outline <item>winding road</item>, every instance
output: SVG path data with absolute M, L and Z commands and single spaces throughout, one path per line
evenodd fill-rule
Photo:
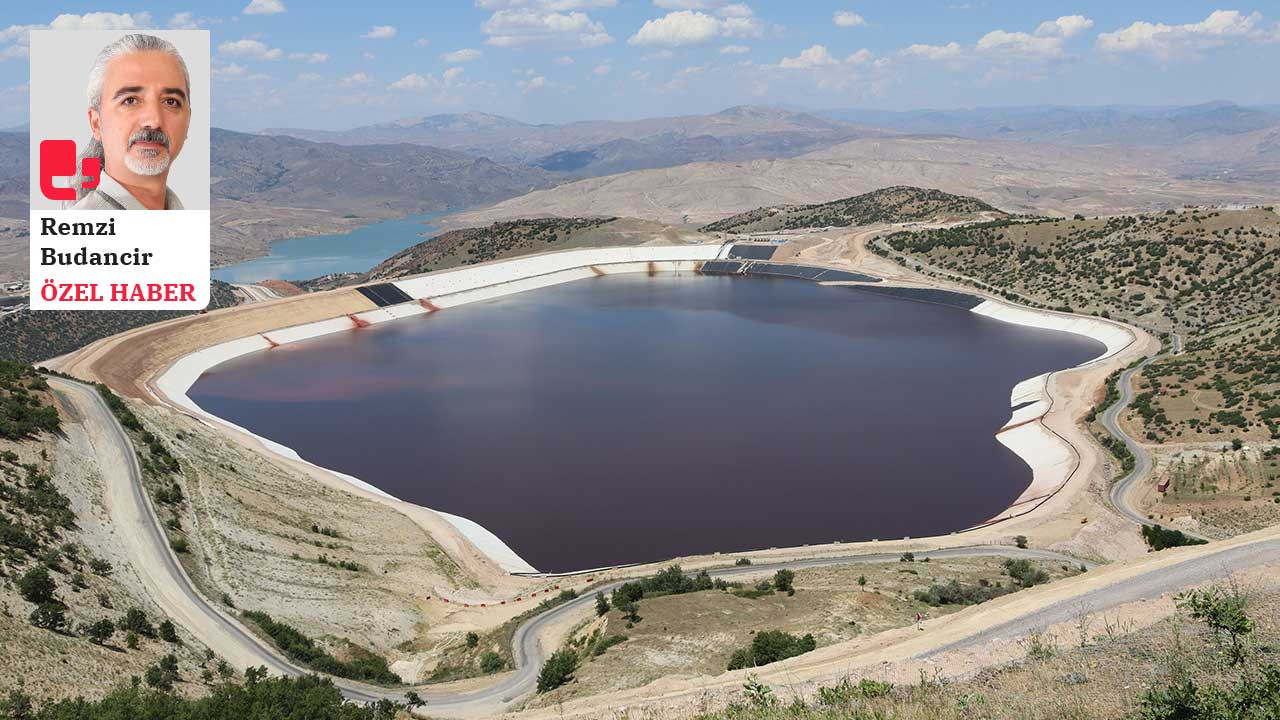
M 163 611 L 215 652 L 240 668 L 262 665 L 275 673 L 295 676 L 311 672 L 285 659 L 275 648 L 246 629 L 239 620 L 201 595 L 175 556 L 142 484 L 136 455 L 129 439 L 95 388 L 81 383 L 50 376 L 49 382 L 62 401 L 74 406 L 93 445 L 103 475 L 107 509 L 125 541 L 133 565 L 147 591 Z M 1208 578 L 1225 569 L 1240 569 L 1273 559 L 1280 553 L 1280 539 L 1269 538 L 1215 552 L 1202 552 L 1181 561 L 1130 574 L 1109 585 L 1072 594 L 1066 581 L 1053 584 L 1067 596 L 1013 617 L 992 618 L 989 626 L 960 641 L 928 651 L 930 656 L 952 648 L 1030 632 L 1079 611 L 1082 601 L 1095 611 L 1168 592 Z M 544 629 L 569 617 L 590 617 L 596 591 L 608 593 L 624 581 L 601 584 L 589 593 L 535 616 L 518 627 L 512 640 L 516 669 L 490 686 L 466 692 L 442 693 L 426 687 L 415 688 L 427 703 L 425 710 L 433 716 L 487 717 L 513 709 L 517 702 L 535 689 L 537 673 L 547 655 L 538 638 Z M 711 577 L 727 579 L 772 573 L 779 569 L 796 569 L 897 561 L 899 553 L 867 553 L 709 570 Z M 1126 441 L 1138 462 L 1134 471 L 1116 484 L 1112 497 L 1118 508 L 1139 523 L 1148 522 L 1124 504 L 1124 492 L 1151 464 L 1144 450 L 1121 432 L 1115 420 L 1133 396 L 1127 382 L 1142 364 L 1121 375 L 1121 399 L 1104 414 L 1104 425 Z M 1016 557 L 1082 564 L 1077 558 L 1049 551 L 1001 546 L 974 546 L 915 552 L 917 559 L 985 556 Z M 384 699 L 401 700 L 407 688 L 389 689 L 336 678 L 332 680 L 350 700 L 368 702 Z
M 1117 512 L 1141 525 L 1154 527 L 1158 525 L 1134 509 L 1129 503 L 1129 495 L 1133 487 L 1149 473 L 1153 464 L 1150 456 L 1143 446 L 1122 430 L 1119 423 L 1120 414 L 1128 407 L 1134 397 L 1132 378 L 1153 361 L 1166 357 L 1165 352 L 1147 358 L 1139 364 L 1123 371 L 1117 381 L 1119 399 L 1103 412 L 1101 421 L 1105 429 L 1114 436 L 1122 440 L 1135 459 L 1134 469 L 1112 485 L 1109 495 L 1110 501 Z M 1181 347 L 1181 337 L 1173 332 L 1171 339 L 1175 351 Z M 1210 539 L 1192 532 L 1183 531 L 1184 535 L 1206 541 Z

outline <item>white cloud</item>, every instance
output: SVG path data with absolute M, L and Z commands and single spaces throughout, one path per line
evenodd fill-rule
M 465 69 L 459 66 L 454 66 L 443 71 L 442 76 L 447 83 L 453 83 L 463 74 Z
M 366 51 L 362 53 L 362 58 L 365 60 L 374 60 L 377 56 L 372 52 Z
M 342 79 L 339 84 L 345 87 L 351 87 L 368 85 L 373 83 L 372 77 L 363 72 L 357 72 Z
M 648 20 L 628 41 L 631 45 L 654 45 L 676 47 L 705 44 L 719 38 L 742 37 L 759 37 L 764 32 L 761 24 L 756 18 L 749 16 L 734 16 L 719 18 L 699 11 L 680 10 L 655 19 Z
M 836 65 L 840 62 L 832 57 L 826 47 L 822 45 L 814 45 L 802 51 L 797 57 L 790 58 L 785 57 L 779 62 L 780 67 L 788 69 L 809 69 L 824 66 Z
M 196 29 L 199 27 L 194 17 L 194 13 L 190 12 L 180 12 L 174 14 L 168 22 L 168 27 L 172 29 Z
M 71 14 L 60 14 L 47 26 L 38 24 L 22 25 L 12 25 L 0 31 L 0 44 L 12 43 L 0 48 L 0 61 L 27 58 L 29 54 L 29 31 L 40 29 L 77 30 L 128 30 L 149 28 L 153 26 L 151 14 L 144 12 L 132 13 L 92 12 L 81 15 Z
M 326 62 L 329 58 L 329 54 L 317 52 L 308 53 L 306 52 L 295 52 L 288 55 L 289 59 L 297 61 L 302 61 L 311 64 L 318 64 Z
M 747 46 L 739 45 L 727 45 L 720 48 L 720 53 L 723 55 L 735 55 L 748 53 L 751 48 Z
M 1091 19 L 1080 15 L 1059 16 L 1056 20 L 1042 22 L 1037 28 L 1035 34 L 1039 36 L 1058 36 L 1068 38 L 1092 27 L 1094 23 Z
M 658 60 L 659 61 L 671 59 L 675 57 L 676 53 L 669 49 L 663 49 L 657 51 L 645 54 L 641 56 L 641 60 L 646 62 Z
M 277 48 L 270 48 L 262 42 L 254 39 L 241 39 L 243 40 L 223 42 L 217 46 L 219 54 L 235 57 L 262 60 L 276 60 L 282 58 L 283 52 Z
M 853 53 L 846 57 L 844 62 L 848 64 L 859 65 L 869 62 L 872 58 L 872 54 L 870 50 L 864 48 Z
M 414 42 L 415 46 L 420 47 L 426 47 L 430 44 L 430 40 L 425 37 L 419 37 Z
M 297 75 L 297 81 L 307 83 L 319 82 L 322 78 L 321 74 L 311 73 L 301 73 Z
M 560 66 L 568 66 L 574 64 L 573 58 L 567 55 L 563 55 L 553 60 L 553 64 Z
M 396 27 L 389 25 L 379 25 L 374 27 L 366 33 L 361 35 L 362 38 L 369 39 L 389 39 L 395 37 L 398 32 Z
M 1263 27 L 1262 16 L 1256 12 L 1246 15 L 1234 10 L 1215 10 L 1205 20 L 1195 23 L 1176 25 L 1139 21 L 1113 32 L 1098 34 L 1097 47 L 1103 51 L 1117 53 L 1144 53 L 1163 60 L 1182 55 L 1197 57 L 1200 52 L 1239 42 L 1271 42 L 1280 39 L 1280 29 L 1267 29 Z
M 899 51 L 899 56 L 950 63 L 954 67 L 974 62 L 996 63 L 1009 65 L 1052 62 L 1067 57 L 1065 47 L 1067 40 L 1092 26 L 1093 20 L 1079 15 L 1072 15 L 1042 22 L 1038 25 L 1034 34 L 1020 31 L 993 30 L 985 34 L 970 48 L 954 42 L 943 45 L 916 44 Z
M 534 45 L 545 45 L 559 47 L 597 47 L 610 43 L 613 39 L 607 32 L 603 24 L 578 11 L 560 12 L 530 8 L 509 8 L 496 11 L 480 27 L 487 36 L 486 44 L 504 47 L 518 47 Z
M 593 70 L 594 75 L 602 77 L 607 75 L 612 71 L 611 65 L 607 62 L 597 65 Z
M 833 13 L 833 22 L 836 26 L 843 27 L 859 27 L 867 25 L 865 19 L 857 13 L 851 11 L 844 10 Z
M 482 57 L 483 53 L 478 50 L 469 48 L 465 48 L 443 54 L 441 57 L 446 63 L 457 64 L 471 62 L 476 60 Z
M 122 30 L 148 28 L 152 26 L 152 19 L 149 13 L 131 13 L 91 12 L 83 15 L 67 14 L 58 15 L 50 24 L 50 29 L 61 30 Z
M 653 0 L 654 5 L 661 8 L 675 10 L 691 10 L 712 9 L 725 4 L 725 0 Z
M 476 6 L 482 9 L 491 10 L 498 10 L 532 6 L 554 11 L 569 11 L 574 10 L 611 8 L 617 6 L 617 0 L 480 0 L 476 0 Z
M 438 87 L 439 83 L 435 78 L 415 73 L 411 73 L 389 84 L 389 88 L 395 90 L 405 90 L 418 91 L 430 88 Z
M 1012 56 L 1029 59 L 1049 59 L 1063 56 L 1062 37 L 1041 37 L 1022 32 L 1009 32 L 1001 30 L 994 30 L 983 36 L 975 46 L 978 51 L 989 55 Z
M 930 60 L 952 60 L 960 58 L 963 54 L 963 49 L 957 42 L 951 42 L 945 45 L 915 44 L 903 49 L 900 53 L 905 56 Z
M 285 12 L 286 8 L 282 0 L 251 0 L 249 4 L 242 10 L 243 14 L 253 15 L 262 14 L 276 14 Z
M 213 77 L 218 78 L 227 78 L 243 76 L 246 71 L 245 66 L 233 63 L 213 67 L 212 72 Z
M 524 93 L 530 93 L 548 86 L 548 82 L 544 76 L 538 75 L 526 80 L 518 81 L 517 86 L 521 88 Z

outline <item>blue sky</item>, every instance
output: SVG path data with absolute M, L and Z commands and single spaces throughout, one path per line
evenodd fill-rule
M 27 111 L 26 30 L 33 27 L 151 28 L 196 27 L 211 30 L 214 70 L 212 115 L 215 126 L 244 130 L 286 126 L 337 129 L 427 114 L 480 110 L 532 122 L 634 118 L 708 112 L 739 104 L 902 109 L 1024 105 L 1187 104 L 1223 98 L 1244 104 L 1280 104 L 1280 2 L 1228 5 L 1187 2 L 1036 2 L 939 0 L 858 2 L 690 0 L 469 0 L 420 2 L 304 2 L 300 0 L 237 0 L 230 2 L 56 2 L 7 6 L 0 14 L 0 127 L 25 123 Z

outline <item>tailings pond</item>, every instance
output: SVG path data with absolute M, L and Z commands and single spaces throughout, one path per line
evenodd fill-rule
M 469 518 L 484 526 L 540 571 L 566 571 L 700 553 L 946 533 L 985 521 L 1007 507 L 1031 482 L 1030 468 L 993 437 L 1010 416 L 1009 391 L 1020 380 L 1087 361 L 1105 351 L 1101 343 L 1075 335 L 1010 325 L 959 309 L 796 280 L 686 275 L 607 275 L 310 340 L 239 358 L 209 370 L 187 394 L 205 410 L 294 449 L 305 459 L 362 479 L 402 499 Z

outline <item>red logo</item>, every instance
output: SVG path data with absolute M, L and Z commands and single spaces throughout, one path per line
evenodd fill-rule
M 39 157 L 40 187 L 43 195 L 50 200 L 65 201 L 75 201 L 77 197 L 76 187 L 56 187 L 53 183 L 53 178 L 83 176 L 81 187 L 87 190 L 97 188 L 100 179 L 101 163 L 98 158 L 86 158 L 82 161 L 79 173 L 77 173 L 77 156 L 75 142 L 71 140 L 46 140 L 40 142 Z

